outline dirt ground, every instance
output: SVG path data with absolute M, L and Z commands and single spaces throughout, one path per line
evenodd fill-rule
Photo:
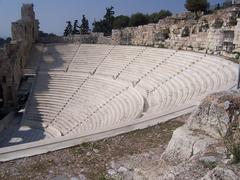
M 185 115 L 177 118 L 171 121 L 141 130 L 134 131 L 126 134 L 102 140 L 96 142 L 84 143 L 78 146 L 41 155 L 21 159 L 3 163 L 0 163 L 0 179 L 3 180 L 7 179 L 12 180 L 19 179 L 23 180 L 28 179 L 35 179 L 39 180 L 48 179 L 54 179 L 59 180 L 63 179 L 80 180 L 88 179 L 93 180 L 101 180 L 108 179 L 109 168 L 113 162 L 136 155 L 148 154 L 152 152 L 157 153 L 157 157 L 159 157 L 166 147 L 171 138 L 173 131 L 178 127 L 182 125 L 189 115 Z M 151 159 L 147 159 L 146 161 L 151 161 Z

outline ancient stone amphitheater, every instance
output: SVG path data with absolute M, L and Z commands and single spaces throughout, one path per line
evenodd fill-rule
M 236 64 L 219 57 L 198 53 L 176 50 L 136 46 L 132 46 L 85 44 L 36 44 L 33 49 L 27 68 L 36 74 L 33 90 L 30 95 L 22 121 L 14 126 L 10 127 L 2 138 L 1 145 L 1 158 L 4 159 L 4 152 L 7 160 L 11 156 L 26 156 L 63 148 L 75 145 L 85 141 L 89 141 L 108 137 L 153 125 L 190 112 L 196 106 L 200 99 L 213 92 L 234 88 L 237 77 L 237 68 Z

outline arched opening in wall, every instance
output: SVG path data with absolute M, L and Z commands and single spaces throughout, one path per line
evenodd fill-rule
M 182 29 L 181 36 L 182 37 L 186 37 L 190 36 L 190 31 L 189 27 L 185 27 Z
M 2 79 L 2 83 L 6 83 L 6 76 L 3 76 Z
M 22 58 L 20 58 L 20 67 L 22 70 L 23 67 Z
M 12 87 L 10 86 L 8 86 L 7 89 L 7 95 L 6 100 L 11 103 L 12 103 L 13 99 L 12 91 Z
M 25 40 L 27 37 L 27 26 L 25 24 L 24 29 Z
M 223 33 L 223 50 L 227 51 L 225 52 L 229 52 L 229 53 L 233 51 L 235 47 L 233 43 L 234 39 L 234 31 L 232 30 L 225 30 Z
M 34 41 L 35 37 L 35 34 L 34 25 L 32 28 L 32 38 Z
M 1 109 L 4 103 L 3 90 L 1 83 L 0 86 L 0 107 Z

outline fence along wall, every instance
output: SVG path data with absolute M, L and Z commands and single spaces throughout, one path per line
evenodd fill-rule
M 23 70 L 30 52 L 33 43 L 37 40 L 38 36 L 38 26 L 39 22 L 35 18 L 35 14 L 33 8 L 33 4 L 23 4 L 21 11 L 21 19 L 17 21 L 12 23 L 12 40 L 10 43 L 5 45 L 5 47 L 0 49 L 0 109 L 6 109 L 10 107 L 15 107 L 17 103 L 17 91 L 23 74 Z

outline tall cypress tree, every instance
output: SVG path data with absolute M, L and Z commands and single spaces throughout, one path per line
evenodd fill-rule
M 106 13 L 104 17 L 105 33 L 104 31 L 105 35 L 111 35 L 113 27 L 114 19 L 115 17 L 114 16 L 115 12 L 113 11 L 114 7 L 112 6 L 108 8 L 106 8 Z
M 73 30 L 73 34 L 80 34 L 80 26 L 78 24 L 78 20 L 75 20 L 74 23 Z
M 115 18 L 114 16 L 115 12 L 113 11 L 114 7 L 112 6 L 108 8 L 106 8 L 106 13 L 103 18 L 102 20 L 98 21 L 94 21 L 93 26 L 93 32 L 103 32 L 105 36 L 106 35 L 111 35 L 113 27 L 114 20 Z
M 71 21 L 67 21 L 67 23 L 66 21 L 67 25 L 64 31 L 64 36 L 66 36 L 71 35 L 73 31 L 73 27 L 71 23 Z
M 89 32 L 89 24 L 88 20 L 85 16 L 84 14 L 82 17 L 82 23 L 80 27 L 81 34 L 88 34 Z

